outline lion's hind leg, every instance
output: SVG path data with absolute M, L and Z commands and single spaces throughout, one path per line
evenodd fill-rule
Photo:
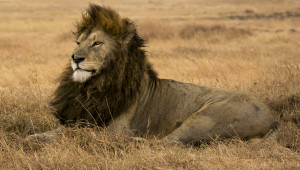
M 179 141 L 186 144 L 195 142 L 204 141 L 209 141 L 213 139 L 215 137 L 210 134 L 216 123 L 211 117 L 204 114 L 202 114 L 210 105 L 208 104 L 206 105 L 205 105 L 199 110 L 191 115 L 188 119 L 183 122 L 181 126 L 180 126 L 168 135 L 163 138 L 163 140 L 165 140 L 169 142 L 175 142 Z
M 216 138 L 228 138 L 237 137 L 244 140 L 245 139 L 258 136 L 264 137 L 270 130 L 277 121 L 276 120 L 271 113 L 271 112 L 265 105 L 260 102 L 256 100 L 246 96 L 237 94 L 232 99 L 228 100 L 224 100 L 218 101 L 214 103 L 209 104 L 205 104 L 201 109 L 194 113 L 186 120 L 176 129 L 164 138 L 164 140 L 171 141 L 180 141 L 184 143 L 191 143 L 204 141 L 205 142 L 214 140 Z M 274 133 L 270 133 L 269 137 L 266 136 L 266 139 L 276 135 L 275 130 Z M 242 97 L 246 98 L 243 100 L 236 100 Z

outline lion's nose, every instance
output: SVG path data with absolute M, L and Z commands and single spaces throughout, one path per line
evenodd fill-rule
M 85 58 L 78 58 L 74 56 L 74 53 L 72 56 L 72 60 L 76 63 L 78 64 L 79 63 L 85 60 Z

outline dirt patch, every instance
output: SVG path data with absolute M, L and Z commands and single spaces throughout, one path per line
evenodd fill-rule
M 268 19 L 277 19 L 281 20 L 289 18 L 300 18 L 300 10 L 298 9 L 299 10 L 291 11 L 276 12 L 268 13 L 257 13 L 252 10 L 245 10 L 243 13 L 237 14 L 228 13 L 227 15 L 223 13 L 219 15 L 223 15 L 221 17 L 213 18 L 207 18 L 205 19 L 222 20 L 228 20 L 226 19 L 235 20 L 243 20 Z
M 191 39 L 195 37 L 206 37 L 219 36 L 223 37 L 227 39 L 230 39 L 242 36 L 247 36 L 252 35 L 252 32 L 248 30 L 239 28 L 231 27 L 227 27 L 223 25 L 188 25 L 184 26 L 172 25 L 166 23 L 160 22 L 148 22 L 146 23 L 141 23 L 138 31 L 141 36 L 147 40 L 154 39 L 170 39 L 178 37 L 178 38 L 185 39 Z
M 200 25 L 189 25 L 184 27 L 183 27 L 180 32 L 180 37 L 184 39 L 189 39 L 194 37 L 197 35 L 207 36 L 216 35 L 226 36 L 227 38 L 232 37 L 232 38 L 242 36 L 252 35 L 252 33 L 250 31 L 243 29 L 231 27 L 226 27 L 222 25 L 214 25 L 210 26 Z

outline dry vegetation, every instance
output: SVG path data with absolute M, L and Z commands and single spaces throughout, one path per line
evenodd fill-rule
M 72 51 L 75 46 L 72 35 L 73 24 L 90 1 L 53 0 L 47 2 L 35 0 L 5 0 L 0 2 L 0 60 L 0 165 L 0 169 L 174 169 L 300 169 L 300 30 L 300 1 L 290 0 L 244 0 L 208 1 L 204 0 L 170 1 L 150 0 L 146 1 L 132 0 L 123 1 L 113 0 L 102 3 L 117 9 L 122 15 L 133 19 L 138 24 L 138 32 L 148 40 L 147 55 L 161 78 L 168 78 L 207 86 L 248 91 L 268 104 L 281 119 L 280 139 L 277 144 L 252 145 L 238 139 L 214 142 L 209 145 L 194 146 L 172 145 L 151 137 L 142 143 L 136 143 L 126 136 L 114 136 L 100 129 L 76 129 L 64 128 L 58 140 L 52 143 L 37 143 L 29 142 L 24 139 L 27 135 L 50 130 L 60 125 L 50 113 L 51 109 L 48 104 L 51 94 L 56 86 L 55 80 L 69 62 Z

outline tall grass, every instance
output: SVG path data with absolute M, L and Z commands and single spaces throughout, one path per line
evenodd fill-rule
M 58 121 L 51 113 L 51 108 L 48 103 L 57 84 L 55 80 L 69 62 L 70 57 L 75 45 L 72 35 L 73 24 L 88 3 L 84 1 L 74 3 L 67 0 L 43 2 L 33 0 L 25 1 L 0 1 L 0 72 L 0 169 L 7 169 L 296 169 L 300 167 L 300 50 L 300 26 L 299 17 L 281 18 L 254 18 L 245 20 L 231 19 L 222 16 L 239 16 L 254 15 L 249 10 L 262 14 L 290 11 L 296 13 L 299 9 L 295 8 L 300 2 L 285 0 L 274 4 L 272 0 L 258 1 L 199 1 L 145 2 L 129 0 L 125 4 L 118 1 L 111 1 L 109 5 L 118 9 L 123 16 L 133 18 L 138 27 L 138 33 L 147 40 L 147 55 L 160 77 L 207 86 L 237 90 L 248 91 L 266 103 L 281 120 L 279 142 L 255 145 L 236 139 L 221 141 L 217 140 L 211 143 L 198 146 L 185 146 L 181 144 L 170 144 L 148 136 L 145 141 L 137 142 L 124 135 L 114 135 L 101 128 L 62 128 L 56 141 L 49 143 L 28 141 L 24 138 L 31 134 L 52 130 L 60 126 Z

